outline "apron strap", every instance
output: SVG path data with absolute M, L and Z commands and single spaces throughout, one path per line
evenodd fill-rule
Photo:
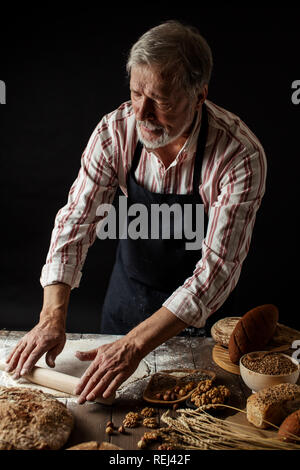
M 197 146 L 194 166 L 193 181 L 193 193 L 198 195 L 201 176 L 201 173 L 203 158 L 205 152 L 205 148 L 207 139 L 208 129 L 208 120 L 206 104 L 204 103 L 202 106 L 201 127 L 197 142 Z
M 135 149 L 134 156 L 132 162 L 131 169 L 130 167 L 130 172 L 134 178 L 135 181 L 135 179 L 134 174 L 137 168 L 141 155 L 143 148 L 143 146 L 139 139 L 137 142 L 137 144 Z

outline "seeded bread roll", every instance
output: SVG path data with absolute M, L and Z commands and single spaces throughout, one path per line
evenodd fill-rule
M 249 352 L 261 350 L 266 346 L 273 336 L 275 332 L 279 316 L 278 310 L 276 306 L 271 304 L 267 304 L 255 308 L 247 312 L 239 321 L 236 325 L 230 337 L 228 349 L 231 362 L 238 364 L 240 357 Z
M 278 436 L 279 436 L 281 440 L 288 442 L 298 442 L 300 445 L 300 409 L 288 415 L 282 423 L 278 431 Z M 292 437 L 296 435 L 296 438 Z
M 296 384 L 284 383 L 274 385 L 263 389 L 256 393 L 251 395 L 247 400 L 246 413 L 247 411 L 247 420 L 258 428 L 264 429 L 270 427 L 270 423 L 279 426 L 286 417 L 291 413 L 300 408 L 300 386 Z
M 241 318 L 242 317 L 226 317 L 221 319 L 214 324 L 211 329 L 211 335 L 215 342 L 222 345 L 223 346 L 228 347 L 229 343 L 230 337 L 236 325 Z

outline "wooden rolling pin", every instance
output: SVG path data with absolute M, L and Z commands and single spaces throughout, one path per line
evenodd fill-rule
M 76 396 L 74 391 L 80 380 L 79 378 L 62 373 L 51 369 L 35 366 L 31 372 L 26 374 L 22 377 L 33 383 L 70 394 Z M 94 401 L 101 404 L 110 405 L 114 402 L 115 395 L 110 396 L 112 397 L 107 398 L 97 397 Z M 0 363 L 0 370 L 5 371 L 6 364 Z

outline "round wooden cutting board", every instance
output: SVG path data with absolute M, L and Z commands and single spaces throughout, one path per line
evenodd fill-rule
M 223 369 L 227 371 L 235 374 L 240 375 L 240 370 L 239 365 L 232 363 L 229 357 L 229 354 L 228 349 L 223 346 L 219 344 L 216 344 L 213 348 L 212 353 L 212 357 L 215 363 L 221 367 Z
M 229 357 L 229 353 L 227 348 L 219 344 L 216 344 L 213 348 L 212 353 L 212 357 L 215 363 L 221 367 L 223 369 L 227 371 L 235 374 L 240 375 L 240 370 L 239 365 L 232 363 Z M 266 347 L 265 350 L 276 351 L 285 351 L 290 347 L 287 345 L 283 345 L 281 346 L 269 348 Z
M 263 350 L 276 351 L 287 351 L 291 347 L 292 343 L 295 339 L 300 339 L 300 332 L 284 325 L 278 323 L 274 336 L 269 344 Z M 229 357 L 228 349 L 220 344 L 215 344 L 212 351 L 212 357 L 215 363 L 223 369 L 227 371 L 235 374 L 240 375 L 239 365 L 232 363 Z

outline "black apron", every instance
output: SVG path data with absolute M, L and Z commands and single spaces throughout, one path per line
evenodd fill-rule
M 191 275 L 202 256 L 201 250 L 186 250 L 185 244 L 192 241 L 186 239 L 184 233 L 181 233 L 181 239 L 178 239 L 178 227 L 184 227 L 184 222 L 177 224 L 174 218 L 170 222 L 170 238 L 166 239 L 163 235 L 163 226 L 160 221 L 158 239 L 138 239 L 134 240 L 129 237 L 119 240 L 115 262 L 103 306 L 101 321 L 101 333 L 123 335 L 151 315 L 162 306 L 163 302 Z M 186 204 L 191 204 L 194 222 L 196 218 L 195 213 L 199 204 L 203 204 L 199 191 L 199 186 L 203 157 L 207 138 L 208 126 L 207 110 L 204 103 L 202 110 L 202 118 L 195 159 L 193 177 L 193 192 L 189 194 L 168 194 L 154 193 L 144 188 L 137 183 L 134 173 L 138 165 L 141 154 L 142 146 L 139 141 L 136 148 L 131 167 L 127 177 L 128 207 L 136 203 L 145 205 L 149 214 L 148 223 L 148 229 L 151 234 L 151 204 L 167 204 L 169 208 L 174 204 L 179 204 L 181 208 Z M 188 327 L 183 334 L 201 336 L 205 334 L 205 330 L 201 328 Z M 204 212 L 204 237 L 206 233 L 208 220 L 207 216 Z M 132 220 L 129 216 L 127 222 L 127 228 Z M 185 213 L 182 209 L 181 214 Z

